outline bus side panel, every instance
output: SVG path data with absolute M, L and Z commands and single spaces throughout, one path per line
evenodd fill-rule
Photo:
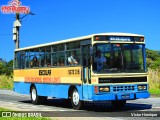
M 41 96 L 47 96 L 59 98 L 65 98 L 67 99 L 69 97 L 68 94 L 69 89 L 71 85 L 67 84 L 37 84 L 39 83 L 35 84 L 36 88 L 38 92 L 38 95 Z M 73 85 L 77 88 L 80 98 L 81 101 L 82 99 L 82 86 L 80 85 Z
M 70 85 L 68 84 L 46 84 L 36 83 L 34 84 L 37 90 L 38 95 L 41 96 L 47 96 L 59 98 L 66 98 L 67 100 L 68 96 L 68 93 Z M 19 82 L 14 82 L 14 91 L 18 93 L 25 94 L 30 94 L 30 89 L 31 83 Z M 82 86 L 80 85 L 75 85 L 75 86 L 77 89 L 80 96 L 80 100 L 82 100 Z
M 35 84 L 37 91 L 39 96 L 47 96 L 61 98 L 68 98 L 68 93 L 69 85 L 65 85 L 55 84 Z
M 31 84 L 30 83 L 18 82 L 14 82 L 14 89 L 13 90 L 18 93 L 25 94 L 30 94 L 30 86 Z
M 83 95 L 82 93 L 83 99 L 84 100 L 89 100 L 89 98 L 91 98 L 93 94 L 93 85 L 85 84 L 83 84 L 83 89 L 82 87 L 83 91 Z
M 93 85 L 88 85 L 88 97 L 89 99 L 92 98 L 92 97 L 94 93 L 94 89 Z

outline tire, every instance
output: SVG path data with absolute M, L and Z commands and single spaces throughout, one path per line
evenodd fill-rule
M 115 107 L 113 108 L 118 110 L 121 109 L 125 106 L 126 102 L 126 100 L 116 100 L 111 102 L 113 107 Z
M 82 102 L 79 98 L 79 94 L 77 90 L 78 89 L 73 89 L 72 93 L 71 96 L 72 94 L 71 98 L 71 102 L 73 109 L 77 110 L 82 109 L 83 105 L 83 100 Z
M 38 96 L 37 91 L 35 87 L 31 87 L 31 93 L 30 94 L 32 103 L 35 104 L 35 105 L 44 103 L 47 99 L 47 97 L 43 96 Z

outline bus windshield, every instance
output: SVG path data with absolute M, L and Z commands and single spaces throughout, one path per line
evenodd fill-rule
M 93 63 L 92 61 L 93 71 L 96 73 L 118 73 L 122 72 L 131 73 L 145 72 L 145 68 L 144 57 L 143 59 L 144 54 L 143 51 L 145 51 L 144 45 L 140 44 L 128 44 L 116 43 L 112 44 L 113 43 L 109 44 L 95 44 L 93 47 Z

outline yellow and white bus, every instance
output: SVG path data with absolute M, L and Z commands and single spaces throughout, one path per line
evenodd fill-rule
M 86 36 L 53 42 L 24 48 L 16 49 L 14 57 L 14 91 L 24 94 L 30 94 L 31 98 L 33 104 L 40 104 L 45 101 L 49 97 L 54 97 L 63 99 L 70 100 L 74 109 L 81 109 L 85 101 L 111 101 L 112 105 L 119 108 L 124 106 L 127 100 L 132 100 L 142 98 L 148 98 L 150 95 L 148 91 L 146 61 L 145 40 L 143 35 L 134 34 L 128 33 L 103 33 L 99 34 L 94 34 Z

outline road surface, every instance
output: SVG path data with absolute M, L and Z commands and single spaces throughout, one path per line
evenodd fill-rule
M 57 117 L 61 116 L 68 120 L 70 116 L 71 117 L 75 117 L 77 119 L 81 117 L 88 119 L 88 117 L 92 117 L 92 119 L 104 119 L 102 120 L 111 119 L 116 119 L 120 120 L 127 119 L 125 120 L 132 119 L 130 120 L 137 119 L 135 120 L 140 119 L 140 120 L 147 119 L 160 119 L 160 117 L 150 117 L 155 115 L 156 116 L 156 114 L 160 116 L 160 98 L 154 98 L 152 97 L 147 99 L 143 99 L 127 101 L 127 103 L 125 107 L 121 110 L 115 110 L 109 103 L 105 102 L 100 103 L 96 103 L 88 102 L 90 103 L 85 103 L 85 106 L 83 110 L 73 110 L 70 104 L 65 102 L 61 99 L 53 99 L 49 98 L 43 105 L 35 105 L 31 104 L 30 96 L 28 95 L 22 95 L 14 92 L 10 90 L 0 90 L 0 107 L 5 108 L 6 108 L 18 111 L 29 111 L 42 112 L 45 116 L 52 117 Z M 144 117 L 140 117 L 137 115 L 140 115 Z M 146 119 L 147 114 L 149 117 L 147 118 Z M 145 117 L 143 116 L 146 115 Z

